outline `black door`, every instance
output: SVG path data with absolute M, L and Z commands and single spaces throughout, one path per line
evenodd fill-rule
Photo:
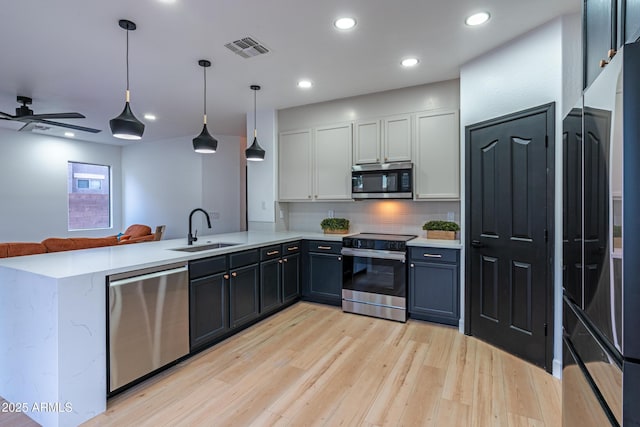
M 553 154 L 554 104 L 543 106 L 467 127 L 467 294 L 471 313 L 468 317 L 467 332 L 547 369 L 551 370 L 552 350 L 551 334 L 546 338 L 547 326 L 550 322 L 552 310 L 551 251 L 548 242 L 553 240 Z

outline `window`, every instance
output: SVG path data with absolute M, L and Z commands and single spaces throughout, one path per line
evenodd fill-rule
M 68 162 L 68 230 L 98 229 L 111 227 L 110 172 L 110 166 L 73 162 Z

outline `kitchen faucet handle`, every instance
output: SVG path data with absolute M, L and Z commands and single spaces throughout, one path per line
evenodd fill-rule
M 197 238 L 197 234 L 198 230 L 196 229 L 193 236 L 192 241 L 194 242 L 198 240 Z

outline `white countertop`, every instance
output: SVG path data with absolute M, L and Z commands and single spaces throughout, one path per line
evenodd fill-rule
M 408 241 L 406 246 L 423 247 L 445 248 L 448 249 L 461 249 L 462 247 L 460 240 L 449 240 L 431 239 L 420 237 Z
M 193 246 L 205 245 L 216 242 L 237 243 L 233 246 L 196 252 L 184 252 L 171 250 L 177 248 L 188 247 L 186 238 L 174 239 L 89 249 L 5 258 L 0 259 L 0 266 L 57 279 L 73 277 L 85 274 L 97 273 L 112 274 L 132 270 L 212 256 L 300 239 L 310 239 L 340 241 L 345 235 L 326 235 L 322 233 L 304 232 L 280 232 L 250 231 L 222 234 L 200 236 Z

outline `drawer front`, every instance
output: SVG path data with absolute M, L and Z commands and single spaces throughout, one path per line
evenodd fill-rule
M 325 253 L 329 253 L 340 254 L 342 247 L 342 242 L 326 241 L 308 241 L 308 252 Z
M 260 260 L 263 261 L 271 259 L 278 258 L 282 256 L 282 250 L 281 245 L 271 245 L 273 246 L 265 247 L 260 249 Z
M 220 256 L 194 260 L 189 263 L 189 275 L 190 279 L 208 276 L 222 272 L 227 271 L 227 261 L 226 256 Z
M 454 263 L 458 262 L 459 251 L 455 249 L 449 249 L 425 247 L 410 247 L 410 259 L 413 261 L 421 261 L 444 262 Z
M 299 253 L 301 249 L 301 243 L 300 241 L 296 241 L 294 242 L 284 243 L 282 246 L 282 255 L 284 256 L 296 253 Z
M 251 264 L 257 263 L 259 260 L 259 253 L 257 249 L 253 250 L 249 250 L 237 253 L 233 253 L 229 255 L 229 268 L 236 268 Z

